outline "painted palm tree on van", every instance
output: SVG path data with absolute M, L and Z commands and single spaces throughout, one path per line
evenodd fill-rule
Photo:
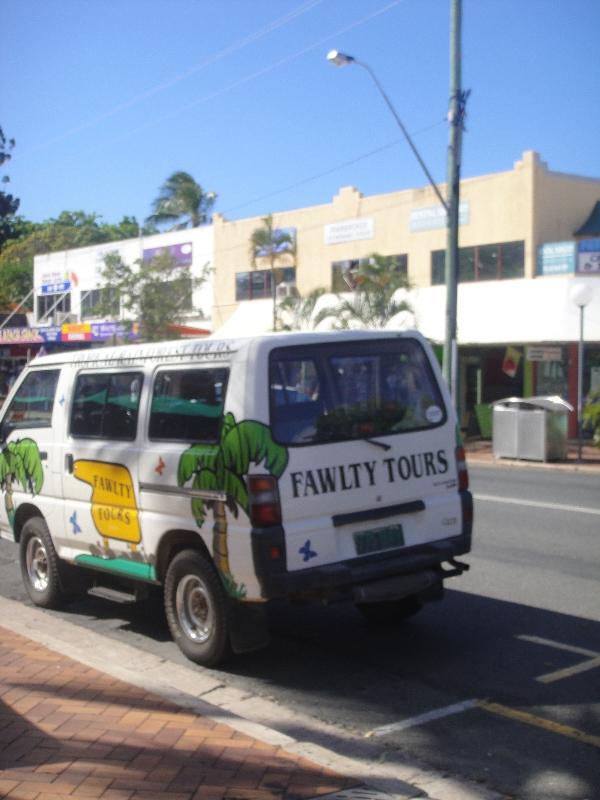
M 0 487 L 4 494 L 6 511 L 9 523 L 13 526 L 15 514 L 13 499 L 13 483 L 19 482 L 25 491 L 30 491 L 32 495 L 40 493 L 43 483 L 43 470 L 40 453 L 36 443 L 30 437 L 19 440 L 9 442 L 0 453 Z
M 227 535 L 226 506 L 236 517 L 240 506 L 245 513 L 249 514 L 249 498 L 245 478 L 251 463 L 264 465 L 270 475 L 278 479 L 285 469 L 288 461 L 287 449 L 273 441 L 268 426 L 256 421 L 246 420 L 236 423 L 233 414 L 227 413 L 224 417 L 219 441 L 216 445 L 202 444 L 191 445 L 182 455 L 178 467 L 178 485 L 183 486 L 190 483 L 192 489 L 219 492 L 226 495 L 227 500 L 192 498 L 192 513 L 199 527 L 203 525 L 208 509 L 212 510 L 214 519 L 213 534 L 213 558 L 229 593 L 240 598 L 245 595 L 245 587 L 237 585 L 230 571 Z

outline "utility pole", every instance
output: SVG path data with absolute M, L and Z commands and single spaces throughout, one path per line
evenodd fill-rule
M 466 98 L 461 89 L 461 38 L 462 0 L 451 0 L 450 41 L 450 100 L 448 116 L 449 124 L 449 138 L 447 168 L 447 243 L 445 264 L 446 304 L 446 319 L 443 358 L 443 373 L 450 390 L 455 408 L 458 403 L 458 358 L 457 335 L 457 295 L 459 250 L 458 241 L 461 146 L 465 104 Z

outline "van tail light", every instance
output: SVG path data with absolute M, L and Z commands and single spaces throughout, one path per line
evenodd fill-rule
M 249 500 L 249 514 L 252 525 L 258 527 L 267 527 L 281 524 L 282 520 L 277 481 L 274 477 L 261 475 L 248 476 Z
M 458 486 L 459 491 L 467 490 L 469 487 L 469 479 L 465 451 L 462 446 L 458 446 L 455 451 L 456 463 L 457 468 Z

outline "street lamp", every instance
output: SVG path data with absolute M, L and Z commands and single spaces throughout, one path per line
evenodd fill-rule
M 398 114 L 388 97 L 375 74 L 369 65 L 349 55 L 336 50 L 331 50 L 327 55 L 327 60 L 331 63 L 337 66 L 343 66 L 352 64 L 356 64 L 367 71 L 390 110 L 410 147 L 427 177 L 430 184 L 443 207 L 448 214 L 450 207 L 441 194 L 432 176 L 410 137 Z
M 392 114 L 397 124 L 418 161 L 446 214 L 447 224 L 447 240 L 445 266 L 446 304 L 445 332 L 443 362 L 443 372 L 456 408 L 458 397 L 457 385 L 458 381 L 457 348 L 456 342 L 457 312 L 459 187 L 461 135 L 467 94 L 460 92 L 460 54 L 461 0 L 452 0 L 451 39 L 451 86 L 450 109 L 448 117 L 450 124 L 450 138 L 448 150 L 448 200 L 444 199 L 432 176 L 404 126 L 398 114 L 370 66 L 350 55 L 332 49 L 327 55 L 327 59 L 336 66 L 356 64 L 367 71 Z
M 578 350 L 577 396 L 577 434 L 578 440 L 577 459 L 578 463 L 582 461 L 582 400 L 583 378 L 584 340 L 584 310 L 591 300 L 593 295 L 593 290 L 591 285 L 586 283 L 575 283 L 572 287 L 570 293 L 571 300 L 575 305 L 579 307 L 580 324 Z

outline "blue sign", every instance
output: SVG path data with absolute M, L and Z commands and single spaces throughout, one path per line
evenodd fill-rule
M 42 295 L 48 295 L 65 293 L 71 289 L 71 281 L 63 281 L 49 284 L 45 284 L 41 286 L 41 291 Z
M 592 239 L 582 240 L 578 242 L 577 274 L 595 274 L 600 275 L 600 239 L 596 238 Z
M 576 256 L 576 243 L 571 241 L 565 241 L 563 242 L 547 243 L 538 248 L 537 271 L 537 275 L 544 275 L 571 274 L 575 272 Z

